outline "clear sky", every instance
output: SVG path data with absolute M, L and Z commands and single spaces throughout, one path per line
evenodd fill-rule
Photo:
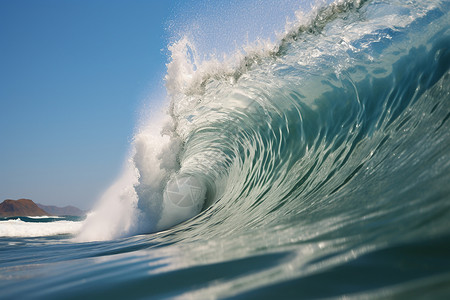
M 143 106 L 149 102 L 163 101 L 165 65 L 168 60 L 167 45 L 178 36 L 188 33 L 196 37 L 203 52 L 229 51 L 247 39 L 251 40 L 259 36 L 265 37 L 283 29 L 287 17 L 291 17 L 301 1 L 236 1 L 207 1 L 95 0 L 85 1 L 63 0 L 1 0 L 0 5 L 0 202 L 5 199 L 29 198 L 39 203 L 62 206 L 71 204 L 87 210 L 119 174 L 130 147 L 130 143 Z

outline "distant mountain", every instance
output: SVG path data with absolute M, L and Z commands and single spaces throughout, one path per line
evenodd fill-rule
M 73 206 L 58 207 L 56 206 L 48 206 L 34 203 L 31 199 L 24 199 L 14 200 L 8 199 L 0 203 L 0 217 L 32 216 L 85 216 L 86 212 L 79 209 Z
M 79 209 L 79 208 L 72 206 L 59 207 L 55 206 L 49 206 L 37 203 L 37 206 L 43 210 L 49 213 L 49 215 L 58 216 L 82 216 L 86 215 L 86 212 Z
M 8 199 L 0 203 L 0 217 L 4 217 L 27 216 L 42 216 L 49 215 L 49 213 L 37 206 L 33 201 L 29 199 L 25 199 L 13 200 Z

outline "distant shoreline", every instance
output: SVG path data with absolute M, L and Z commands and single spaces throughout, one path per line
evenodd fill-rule
M 6 199 L 0 205 L 0 217 L 29 217 L 50 216 L 48 217 L 57 216 L 86 216 L 87 212 L 73 206 L 69 206 L 61 207 L 45 205 L 33 202 L 31 199 L 20 199 L 16 200 Z

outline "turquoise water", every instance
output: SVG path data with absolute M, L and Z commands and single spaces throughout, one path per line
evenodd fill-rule
M 231 62 L 196 61 L 194 45 L 184 38 L 170 47 L 172 54 L 166 79 L 170 100 L 168 125 L 161 126 L 167 138 L 161 142 L 143 129 L 136 137 L 131 172 L 125 170 L 123 178 L 106 193 L 95 212 L 84 221 L 73 219 L 0 219 L 0 299 L 24 298 L 67 299 L 91 298 L 272 299 L 354 298 L 443 299 L 450 297 L 450 1 L 338 1 L 313 12 L 301 22 L 292 26 L 275 46 L 256 47 Z M 167 206 L 167 182 L 184 176 L 195 178 L 207 195 L 192 198 L 201 207 L 194 217 Z M 60 224 L 60 232 L 47 224 Z M 35 223 L 47 223 L 36 230 Z

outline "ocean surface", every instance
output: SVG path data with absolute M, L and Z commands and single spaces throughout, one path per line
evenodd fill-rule
M 223 59 L 200 57 L 193 42 L 184 36 L 168 46 L 170 54 L 165 81 L 169 98 L 166 113 L 155 114 L 136 131 L 129 160 L 119 178 L 106 192 L 86 219 L 66 217 L 0 218 L 0 299 L 305 299 L 328 298 L 365 299 L 450 299 L 450 1 L 374 0 L 370 1 L 339 1 L 296 12 L 297 20 L 290 22 L 277 41 L 259 42 Z

